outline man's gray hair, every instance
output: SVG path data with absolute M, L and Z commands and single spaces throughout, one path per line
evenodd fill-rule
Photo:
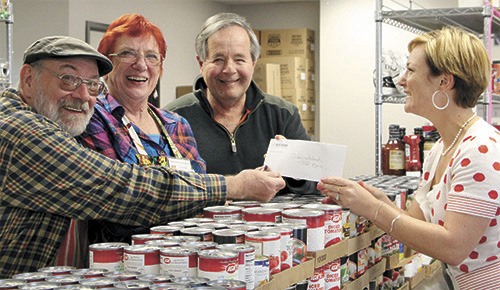
M 259 57 L 261 48 L 258 40 L 253 30 L 248 23 L 245 18 L 236 14 L 232 13 L 219 13 L 207 19 L 199 33 L 196 38 L 195 48 L 198 56 L 202 61 L 206 60 L 208 49 L 208 38 L 218 31 L 222 29 L 227 28 L 233 26 L 239 26 L 245 29 L 249 37 L 250 41 L 250 50 L 252 61 L 255 62 Z

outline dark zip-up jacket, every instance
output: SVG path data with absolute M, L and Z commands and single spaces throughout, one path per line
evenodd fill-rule
M 188 120 L 197 142 L 200 155 L 206 161 L 207 173 L 230 174 L 236 174 L 244 169 L 251 169 L 264 165 L 264 155 L 267 151 L 270 140 L 279 134 L 284 136 L 288 139 L 311 140 L 301 122 L 297 106 L 279 97 L 266 94 L 252 81 L 246 92 L 246 100 L 245 107 L 250 111 L 245 120 L 238 126 L 233 134 L 215 120 L 213 112 L 206 98 L 207 87 L 201 75 L 195 80 L 192 93 L 187 94 L 166 105 L 165 109 L 176 112 Z M 286 179 L 287 187 L 280 192 L 309 193 L 316 192 L 315 183 L 290 179 Z

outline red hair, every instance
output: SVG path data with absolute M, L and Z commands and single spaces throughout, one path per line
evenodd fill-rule
M 132 37 L 144 37 L 150 35 L 156 40 L 160 54 L 165 60 L 167 47 L 166 42 L 160 29 L 155 25 L 149 21 L 143 16 L 139 14 L 125 14 L 113 21 L 109 26 L 101 40 L 98 47 L 99 52 L 107 56 L 112 53 L 114 53 L 115 45 L 117 40 L 124 35 Z M 163 70 L 162 65 L 159 69 Z

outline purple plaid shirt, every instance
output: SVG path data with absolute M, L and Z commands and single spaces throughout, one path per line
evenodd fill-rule
M 138 160 L 136 156 L 138 152 L 132 141 L 131 137 L 123 124 L 122 120 L 125 110 L 110 94 L 98 97 L 95 107 L 95 112 L 85 132 L 81 135 L 77 137 L 79 143 L 113 159 L 117 159 L 127 163 L 138 164 Z M 192 130 L 187 120 L 176 113 L 159 109 L 150 104 L 148 105 L 159 118 L 172 140 L 183 157 L 190 160 L 193 170 L 198 173 L 206 173 L 206 162 L 200 157 Z M 153 140 L 136 126 L 133 126 L 149 156 L 173 156 L 171 151 L 167 142 L 162 137 L 159 144 Z

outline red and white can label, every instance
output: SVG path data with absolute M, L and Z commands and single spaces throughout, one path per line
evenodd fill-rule
M 293 248 L 292 235 L 293 231 L 292 228 L 285 227 L 281 226 L 276 226 L 278 227 L 264 229 L 264 231 L 273 231 L 277 232 L 281 235 L 280 240 L 280 259 L 281 265 L 280 270 L 283 271 L 293 266 Z
M 340 268 L 340 259 L 335 259 L 325 265 L 325 273 L 324 271 L 325 279 L 325 289 L 330 290 L 339 290 L 341 289 Z
M 239 265 L 239 277 L 238 279 L 245 282 L 248 289 L 254 289 L 254 282 L 255 276 L 254 272 L 255 266 L 255 249 L 253 246 L 246 244 L 222 244 L 216 248 L 227 251 L 231 251 L 239 253 L 238 259 Z
M 342 207 L 338 206 L 339 205 L 327 204 L 316 203 L 312 204 L 302 205 L 303 208 L 321 210 L 325 211 L 325 247 L 328 247 L 334 244 L 338 243 L 343 239 L 342 218 Z
M 123 252 L 124 247 L 130 246 L 126 243 L 97 243 L 89 245 L 89 267 L 97 269 L 105 269 L 111 272 L 119 271 L 123 271 L 124 268 L 123 263 Z
M 171 247 L 169 248 L 160 249 L 160 274 L 169 274 L 175 277 L 196 277 L 197 275 L 198 261 L 197 250 L 191 248 L 177 247 Z
M 138 271 L 142 274 L 159 274 L 160 265 L 159 252 L 158 248 L 145 245 L 133 245 L 124 248 L 124 269 L 131 271 Z
M 228 251 L 224 251 L 217 249 L 212 250 L 203 250 L 198 253 L 198 277 L 206 278 L 210 280 L 225 279 L 238 279 L 239 272 L 238 261 L 238 253 Z
M 269 257 L 269 268 L 270 274 L 274 274 L 280 272 L 281 268 L 281 237 L 280 233 L 274 232 L 258 231 L 253 232 L 247 232 L 245 235 L 245 243 L 254 246 L 255 248 L 256 255 L 263 255 Z
M 313 275 L 309 280 L 308 286 L 307 290 L 324 290 L 325 288 L 324 266 L 316 267 Z
M 307 225 L 307 250 L 312 252 L 317 251 L 324 249 L 325 235 L 325 231 L 324 227 L 325 221 L 325 215 L 324 211 L 308 209 L 304 209 L 292 209 L 283 211 L 282 216 L 283 222 L 293 222 L 298 220 Z
M 210 206 L 212 207 L 207 207 L 203 209 L 204 215 L 204 217 L 208 218 L 212 218 L 215 221 L 232 219 L 239 220 L 241 219 L 242 207 L 236 206 Z
M 268 222 L 277 223 L 281 222 L 281 211 L 280 209 L 272 208 L 254 207 L 252 208 L 246 208 L 242 210 L 242 219 L 248 222 L 256 221 L 259 222 Z

